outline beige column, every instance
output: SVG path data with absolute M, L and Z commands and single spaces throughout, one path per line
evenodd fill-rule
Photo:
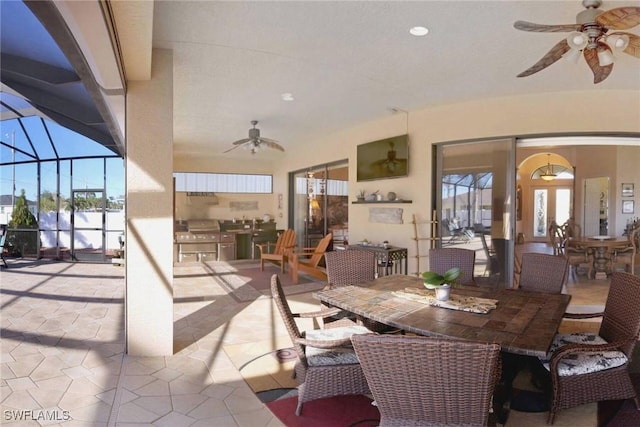
M 153 49 L 152 77 L 149 81 L 128 82 L 126 111 L 126 184 L 127 188 L 126 211 L 126 316 L 127 354 L 148 356 L 171 355 L 173 351 L 173 193 L 173 82 L 172 78 L 173 58 L 171 50 Z

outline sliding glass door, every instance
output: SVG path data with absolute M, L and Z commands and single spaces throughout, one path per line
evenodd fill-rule
M 475 142 L 439 144 L 435 146 L 436 171 L 434 179 L 438 220 L 440 241 L 442 247 L 459 247 L 476 251 L 476 266 L 474 274 L 480 282 L 484 281 L 501 286 L 511 286 L 513 281 L 513 264 L 515 216 L 514 151 L 514 139 Z
M 313 166 L 306 169 L 290 173 L 290 203 L 289 226 L 296 231 L 298 247 L 315 247 L 320 240 L 329 232 L 333 233 L 333 243 L 331 247 L 348 243 L 348 161 L 342 161 L 334 163 Z

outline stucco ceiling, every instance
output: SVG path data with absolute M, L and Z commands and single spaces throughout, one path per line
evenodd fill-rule
M 531 33 L 514 29 L 513 24 L 517 19 L 546 24 L 571 24 L 583 8 L 580 1 L 447 1 L 386 2 L 212 2 L 154 2 L 153 47 L 174 50 L 175 152 L 221 154 L 235 140 L 246 137 L 250 120 L 258 120 L 263 136 L 278 140 L 287 149 L 295 149 L 323 134 L 389 115 L 391 108 L 410 111 L 426 107 L 475 99 L 561 91 L 640 90 L 640 60 L 629 55 L 619 55 L 609 78 L 596 86 L 584 58 L 575 64 L 565 59 L 530 77 L 516 78 L 517 74 L 532 65 L 567 34 L 563 33 Z M 428 27 L 431 33 L 421 38 L 412 37 L 407 30 L 416 24 Z M 632 1 L 619 2 L 605 1 L 601 9 L 640 4 Z M 294 101 L 282 101 L 282 93 L 293 93 Z M 236 149 L 231 154 L 239 156 L 251 155 Z M 638 35 L 640 26 L 630 30 Z
M 121 76 L 102 63 L 115 62 L 113 52 L 102 55 L 107 37 L 96 31 L 98 24 L 113 23 L 119 38 L 118 51 L 124 64 L 124 74 L 128 80 L 145 80 L 151 73 L 151 47 L 174 51 L 174 152 L 179 155 L 251 157 L 250 153 L 240 149 L 223 154 L 235 140 L 247 137 L 251 120 L 258 120 L 262 136 L 279 141 L 288 152 L 269 150 L 255 155 L 267 159 L 282 157 L 333 131 L 349 128 L 396 113 L 412 112 L 424 108 L 479 99 L 557 92 L 598 91 L 608 97 L 608 90 L 640 90 L 640 60 L 624 53 L 618 56 L 609 79 L 594 86 L 592 74 L 583 58 L 576 64 L 564 59 L 527 78 L 515 77 L 549 51 L 567 33 L 539 33 L 518 31 L 512 25 L 517 19 L 543 24 L 571 24 L 583 7 L 579 0 L 489 1 L 314 1 L 208 1 L 169 1 L 55 2 L 95 75 L 94 93 L 119 94 L 106 83 Z M 22 40 L 24 45 L 11 54 L 32 53 L 39 43 L 28 41 L 31 33 L 11 38 L 3 31 L 3 50 L 9 40 Z M 603 1 L 602 10 L 631 5 L 640 6 L 638 1 Z M 430 33 L 421 39 L 409 35 L 409 28 L 416 25 L 428 26 Z M 124 111 L 122 102 L 110 111 L 121 130 Z M 585 119 L 591 119 L 598 106 L 575 106 L 585 110 Z M 109 9 L 114 21 L 102 17 L 96 4 Z M 281 94 L 292 93 L 294 101 L 283 101 Z M 629 31 L 640 35 L 640 26 Z M 52 12 L 43 13 L 51 21 Z

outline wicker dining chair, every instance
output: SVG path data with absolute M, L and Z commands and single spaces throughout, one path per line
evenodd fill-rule
M 418 336 L 383 335 L 365 334 L 352 336 L 352 342 L 380 413 L 380 426 L 416 426 L 449 425 L 479 426 L 488 424 L 494 390 L 500 378 L 501 364 L 500 345 L 496 344 Z
M 272 297 L 285 325 L 292 342 L 298 358 L 295 365 L 293 374 L 298 383 L 298 402 L 295 415 L 300 415 L 305 402 L 332 396 L 369 393 L 369 388 L 355 353 L 351 345 L 350 338 L 353 334 L 369 333 L 369 330 L 346 319 L 331 323 L 327 328 L 309 330 L 301 332 L 294 318 L 323 318 L 337 313 L 340 309 L 327 309 L 315 312 L 301 313 L 293 313 L 285 296 L 284 291 L 277 274 L 271 276 L 271 289 Z
M 474 250 L 459 248 L 435 248 L 429 250 L 429 270 L 439 274 L 443 274 L 450 269 L 454 267 L 460 268 L 462 274 L 456 283 L 464 285 L 477 285 L 474 278 L 475 252 Z
M 371 281 L 375 279 L 376 260 L 375 253 L 371 251 L 353 249 L 328 252 L 325 255 L 325 260 L 327 276 L 327 280 L 330 287 L 338 287 L 350 285 L 359 285 Z M 395 333 L 400 331 L 398 329 L 385 324 L 358 316 L 350 316 L 355 320 L 369 329 L 374 332 L 383 333 Z
M 558 294 L 562 292 L 562 288 L 566 281 L 568 272 L 568 261 L 564 256 L 539 253 L 523 253 L 521 256 L 521 261 L 519 279 L 519 289 L 530 291 L 550 293 Z
M 551 372 L 552 402 L 547 422 L 552 425 L 559 410 L 599 401 L 634 399 L 636 409 L 640 409 L 640 402 L 632 384 L 629 368 L 633 352 L 640 333 L 640 277 L 623 272 L 617 272 L 612 274 L 610 287 L 604 311 L 600 313 L 584 314 L 565 313 L 564 318 L 579 319 L 603 317 L 598 334 L 588 333 L 557 334 L 552 343 L 549 360 L 542 359 L 542 364 Z
M 353 249 L 347 250 L 338 250 L 325 253 L 325 263 L 328 283 L 333 287 L 343 286 L 367 282 L 375 279 L 375 272 L 376 266 L 375 253 L 372 251 Z

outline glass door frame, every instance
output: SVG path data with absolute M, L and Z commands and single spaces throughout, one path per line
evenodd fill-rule
M 443 152 L 448 147 L 468 145 L 473 145 L 477 148 L 481 144 L 487 144 L 488 149 L 492 145 L 497 143 L 504 144 L 507 149 L 505 150 L 507 163 L 506 168 L 500 169 L 508 171 L 504 176 L 494 173 L 493 178 L 495 183 L 497 178 L 504 181 L 504 194 L 492 194 L 491 210 L 492 214 L 492 221 L 496 221 L 493 215 L 501 217 L 501 230 L 500 234 L 504 239 L 504 251 L 503 262 L 500 266 L 501 271 L 500 286 L 513 287 L 514 282 L 516 216 L 516 167 L 515 163 L 516 157 L 516 137 L 501 138 L 493 138 L 459 141 L 453 141 L 434 144 L 432 150 L 433 171 L 432 180 L 432 204 L 437 214 L 437 219 L 440 225 L 437 229 L 442 230 L 443 195 L 442 190 L 444 158 Z M 440 232 L 436 247 L 442 247 L 444 233 Z M 495 201 L 502 202 L 502 207 L 494 206 Z
M 288 227 L 295 230 L 297 243 L 298 247 L 315 247 L 317 241 L 328 233 L 330 225 L 328 221 L 328 216 L 326 213 L 328 209 L 328 196 L 328 187 L 327 182 L 330 177 L 330 171 L 339 165 L 348 168 L 349 164 L 348 159 L 344 159 L 324 164 L 316 165 L 290 172 L 289 173 L 289 179 Z M 317 236 L 310 234 L 309 222 L 313 217 L 312 209 L 320 208 L 322 217 L 318 225 L 318 231 Z M 299 184 L 296 180 L 297 177 L 306 177 L 305 184 L 304 194 L 298 190 Z M 318 177 L 324 180 L 324 188 L 319 187 L 309 181 Z M 320 196 L 321 203 L 316 207 L 311 205 L 314 194 Z M 304 198 L 304 206 L 300 206 L 303 200 Z M 329 250 L 333 247 L 331 244 Z

